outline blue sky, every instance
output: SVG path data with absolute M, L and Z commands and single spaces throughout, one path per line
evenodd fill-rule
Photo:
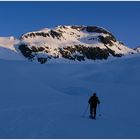
M 135 47 L 140 45 L 140 2 L 94 2 L 96 1 L 90 2 L 67 2 L 69 1 L 63 2 L 43 2 L 37 1 L 39 2 L 0 2 L 0 36 L 9 36 L 14 35 L 12 36 L 19 37 L 23 34 L 30 31 L 37 30 L 47 27 L 54 27 L 58 25 L 94 25 L 103 27 L 107 29 L 115 35 L 117 39 L 123 42 L 130 47 Z

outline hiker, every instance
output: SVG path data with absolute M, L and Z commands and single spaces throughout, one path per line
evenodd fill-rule
M 96 93 L 93 93 L 93 94 L 89 99 L 88 103 L 90 104 L 90 117 L 94 119 L 96 119 L 96 114 L 97 104 L 100 104 L 100 102 L 97 96 L 96 97 Z M 93 117 L 93 113 L 94 111 L 94 115 Z

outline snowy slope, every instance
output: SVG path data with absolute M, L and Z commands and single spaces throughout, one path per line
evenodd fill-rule
M 140 67 L 139 63 L 140 59 L 139 55 L 133 57 L 125 58 L 110 61 L 106 61 L 106 63 L 78 64 L 55 64 L 41 65 L 29 62 L 9 61 L 0 60 L 0 65 L 1 69 L 0 76 L 0 86 L 1 84 L 0 93 L 0 138 L 73 138 L 125 138 L 140 138 L 140 113 L 139 109 L 140 103 L 139 101 L 140 97 L 139 90 L 140 92 Z M 88 119 L 89 112 L 86 113 L 85 117 L 81 117 L 87 106 L 88 97 L 95 91 L 96 91 L 101 101 L 100 109 L 101 117 L 98 116 L 96 121 Z
M 18 51 L 14 46 L 19 43 L 19 40 L 15 39 L 12 35 L 11 37 L 0 37 L 0 59 L 2 59 L 6 60 L 4 59 L 9 60 L 23 60 L 24 59 L 21 53 L 19 52 Z

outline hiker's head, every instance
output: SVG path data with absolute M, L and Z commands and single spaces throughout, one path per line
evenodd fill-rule
M 96 96 L 96 93 L 94 91 L 93 96 Z

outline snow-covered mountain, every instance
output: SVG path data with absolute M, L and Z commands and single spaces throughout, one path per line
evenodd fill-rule
M 140 139 L 140 112 L 139 108 L 140 104 L 140 93 L 139 95 L 140 87 L 139 85 L 140 81 L 140 54 L 135 50 L 128 48 L 118 41 L 115 38 L 111 33 L 104 29 L 99 27 L 71 26 L 60 26 L 54 29 L 44 29 L 40 31 L 32 32 L 22 35 L 19 40 L 12 37 L 1 37 L 0 40 L 0 139 L 72 139 Z M 114 58 L 133 53 L 138 53 L 134 55 L 128 55 L 131 57 L 122 57 L 122 59 L 118 59 L 104 62 L 105 61 L 100 61 L 100 63 L 80 63 L 77 65 L 73 64 L 69 65 L 62 63 L 61 64 L 39 65 L 34 63 L 22 61 L 13 61 L 1 60 L 1 59 L 16 60 L 36 60 L 42 63 L 47 62 L 62 62 L 91 61 L 101 59 L 106 59 L 110 57 Z M 94 92 L 96 92 L 101 102 L 100 106 L 97 107 L 97 120 L 93 120 L 89 119 L 89 112 L 88 99 Z
M 20 52 L 19 53 L 18 49 L 14 48 L 16 47 L 14 46 L 20 42 L 20 40 L 16 39 L 12 36 L 10 37 L 0 37 L 0 59 L 13 60 L 23 60 L 24 59 Z
M 137 53 L 137 51 L 129 48 L 124 45 L 115 38 L 110 32 L 103 28 L 95 26 L 58 26 L 57 28 L 51 29 L 46 28 L 38 31 L 31 32 L 24 34 L 18 39 L 14 39 L 14 37 L 6 38 L 1 38 L 0 41 L 0 46 L 3 46 L 17 53 L 21 54 L 26 58 L 30 60 L 33 60 L 41 62 L 39 63 L 52 62 L 59 62 L 61 61 L 66 62 L 73 61 L 78 61 L 99 60 L 106 59 L 110 56 L 116 57 L 120 57 L 124 55 L 129 54 Z

